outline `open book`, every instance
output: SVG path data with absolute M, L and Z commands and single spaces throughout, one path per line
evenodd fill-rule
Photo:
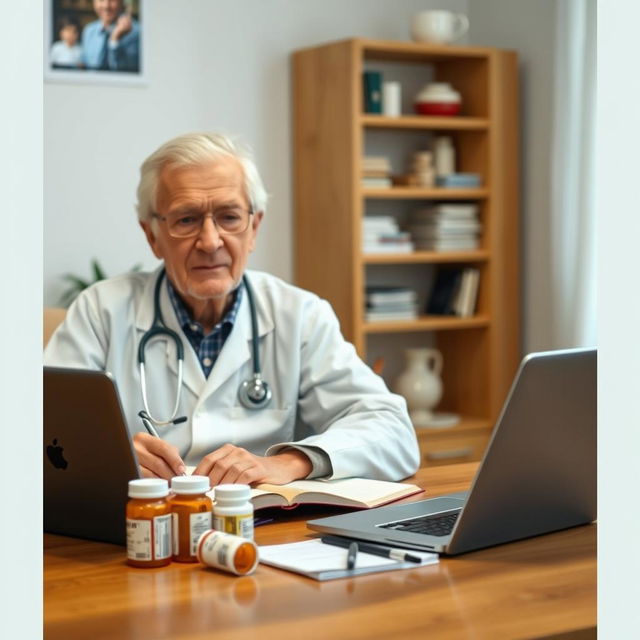
M 336 480 L 299 480 L 283 485 L 260 484 L 252 490 L 252 500 L 255 509 L 277 506 L 291 508 L 300 504 L 325 504 L 365 509 L 379 506 L 424 491 L 416 485 L 357 478 L 349 478 Z
M 274 507 L 292 508 L 300 504 L 323 504 L 365 509 L 380 506 L 423 491 L 420 487 L 411 484 L 356 478 L 333 480 L 298 480 L 284 485 L 264 484 L 257 485 L 251 492 L 251 500 L 255 509 Z M 196 467 L 187 467 L 187 474 L 191 474 Z M 211 490 L 208 494 L 213 500 L 215 491 Z

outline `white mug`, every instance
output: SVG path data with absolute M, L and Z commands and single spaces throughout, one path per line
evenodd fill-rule
M 414 40 L 418 42 L 442 43 L 448 43 L 459 38 L 468 31 L 469 23 L 467 16 L 463 14 L 442 10 L 427 10 L 414 15 L 411 22 L 411 35 Z

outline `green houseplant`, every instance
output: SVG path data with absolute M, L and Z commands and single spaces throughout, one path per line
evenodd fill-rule
M 96 258 L 91 259 L 91 275 L 88 279 L 69 273 L 62 276 L 62 279 L 69 283 L 68 289 L 64 291 L 59 300 L 59 304 L 64 307 L 68 307 L 75 299 L 79 293 L 93 284 L 108 277 Z M 130 271 L 140 271 L 143 266 L 137 263 Z

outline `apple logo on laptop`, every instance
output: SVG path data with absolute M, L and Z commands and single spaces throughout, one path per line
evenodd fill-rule
M 63 447 L 57 444 L 57 438 L 54 438 L 52 444 L 47 446 L 46 450 L 47 456 L 55 468 L 65 470 L 68 465 L 68 461 L 64 458 L 63 451 Z

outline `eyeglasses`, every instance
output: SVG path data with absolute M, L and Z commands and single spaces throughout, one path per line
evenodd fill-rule
M 233 235 L 243 233 L 249 227 L 250 217 L 253 212 L 244 209 L 233 207 L 226 207 L 209 213 L 181 211 L 169 214 L 165 217 L 154 212 L 152 216 L 166 223 L 169 235 L 176 238 L 187 238 L 199 235 L 206 217 L 210 217 L 218 233 L 222 235 Z

